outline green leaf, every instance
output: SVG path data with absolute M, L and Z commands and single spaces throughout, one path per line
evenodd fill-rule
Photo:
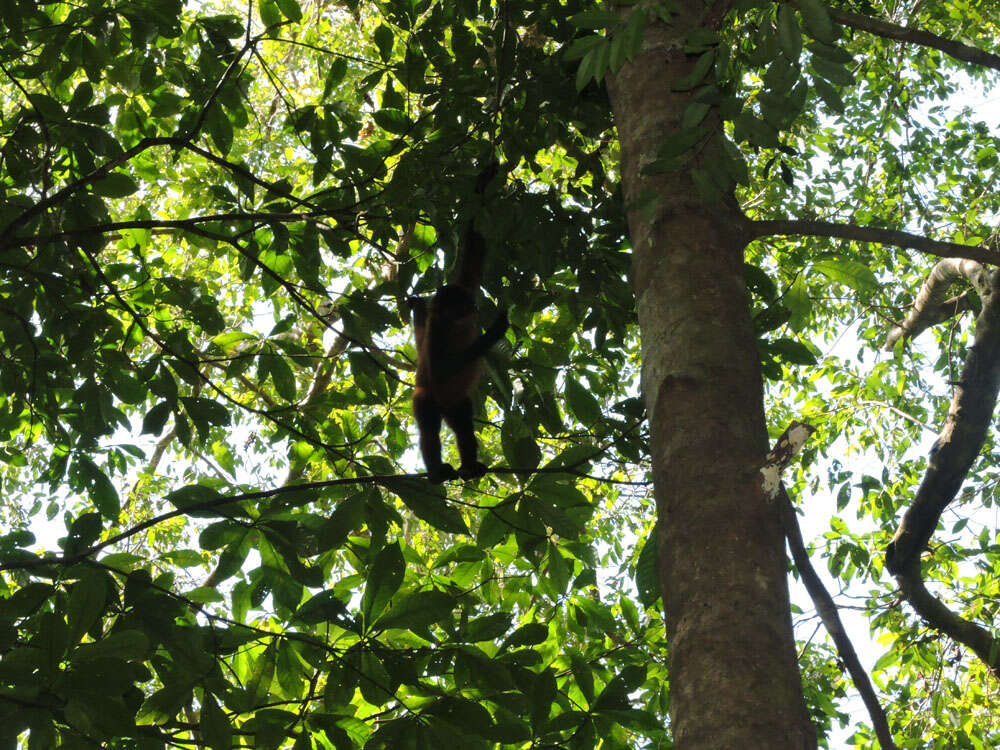
M 590 35 L 579 38 L 573 40 L 568 47 L 565 47 L 564 59 L 567 61 L 572 61 L 583 58 L 589 52 L 599 46 L 606 43 L 605 37 L 596 35 Z
M 780 338 L 769 342 L 769 350 L 777 354 L 780 360 L 793 364 L 808 365 L 816 364 L 817 360 L 815 355 L 807 345 L 794 339 L 784 338 Z
M 209 108 L 205 121 L 205 126 L 212 141 L 220 155 L 224 156 L 229 153 L 232 147 L 234 136 L 233 126 L 222 107 L 217 102 Z
M 477 546 L 482 549 L 488 549 L 500 543 L 513 530 L 510 524 L 505 522 L 498 513 L 491 511 L 483 515 L 477 532 L 476 541 Z
M 652 606 L 660 596 L 660 588 L 657 552 L 657 532 L 655 526 L 647 535 L 637 559 L 635 576 L 636 586 L 640 603 L 646 607 Z
M 576 90 L 579 92 L 585 88 L 591 79 L 595 77 L 597 67 L 602 51 L 607 45 L 607 40 L 602 38 L 602 43 L 596 46 L 586 53 L 577 69 L 575 81 Z
M 257 656 L 252 662 L 253 668 L 246 684 L 246 690 L 252 701 L 252 706 L 257 706 L 267 701 L 273 679 L 276 663 L 276 641 L 272 640 L 261 655 Z
M 293 372 L 284 357 L 279 355 L 275 355 L 267 358 L 268 362 L 268 366 L 275 388 L 281 398 L 290 402 L 295 401 L 297 394 L 297 389 Z
M 334 622 L 340 624 L 349 622 L 353 625 L 346 605 L 335 591 L 329 590 L 318 593 L 301 605 L 295 615 L 295 619 L 310 625 L 322 622 Z
M 347 539 L 349 533 L 360 526 L 364 518 L 365 508 L 364 498 L 360 496 L 352 496 L 341 501 L 320 528 L 318 536 L 318 551 L 323 552 L 341 547 Z
M 594 426 L 601 420 L 602 412 L 599 401 L 573 377 L 567 377 L 565 385 L 565 396 L 567 404 L 580 423 L 589 427 Z
M 130 176 L 122 172 L 113 172 L 106 176 L 96 181 L 92 185 L 92 189 L 94 193 L 103 197 L 114 198 L 124 197 L 132 194 L 138 191 L 139 187 L 135 180 Z
M 548 626 L 544 624 L 531 622 L 521 626 L 514 631 L 504 642 L 504 648 L 510 649 L 516 647 L 537 645 L 545 642 L 548 637 Z
M 812 303 L 807 286 L 802 277 L 798 277 L 792 285 L 784 293 L 782 301 L 792 314 L 788 324 L 797 332 L 802 330 L 812 309 Z
M 139 630 L 132 629 L 119 631 L 97 642 L 78 645 L 73 654 L 73 663 L 78 663 L 101 658 L 115 658 L 125 660 L 135 660 L 144 658 L 149 654 L 151 646 L 150 641 L 146 634 Z
M 282 16 L 275 0 L 262 0 L 259 4 L 259 15 L 262 23 L 266 28 L 276 25 L 282 21 Z
M 503 636 L 509 628 L 512 620 L 512 615 L 504 612 L 498 612 L 493 614 L 483 616 L 470 621 L 462 630 L 460 634 L 462 640 L 470 642 L 493 641 Z
M 560 553 L 557 545 L 549 543 L 548 547 L 547 568 L 547 575 L 554 589 L 558 595 L 563 595 L 566 591 L 572 569 L 571 565 L 568 562 Z
M 826 7 L 821 0 L 799 0 L 798 4 L 807 32 L 820 42 L 833 43 L 839 35 L 829 15 Z
M 835 45 L 818 42 L 812 42 L 807 47 L 814 55 L 818 55 L 838 64 L 849 66 L 854 65 L 855 61 L 852 55 L 842 48 Z
M 66 607 L 67 624 L 69 629 L 69 644 L 76 644 L 81 638 L 98 620 L 103 615 L 108 595 L 107 579 L 104 574 L 96 571 L 87 571 L 72 587 Z
M 381 550 L 376 557 L 369 570 L 364 594 L 362 598 L 361 609 L 366 623 L 370 623 L 381 614 L 402 583 L 405 566 L 405 562 L 398 542 L 394 542 Z
M 388 132 L 400 135 L 408 133 L 413 127 L 413 123 L 404 111 L 397 109 L 381 109 L 374 113 L 373 118 L 378 125 Z
M 120 510 L 120 500 L 117 490 L 105 473 L 88 459 L 84 462 L 84 457 L 80 457 L 80 461 L 87 464 L 89 468 L 90 490 L 90 495 L 96 507 L 103 517 L 111 521 L 117 521 Z
M 225 597 L 213 587 L 209 586 L 200 586 L 188 591 L 183 594 L 185 598 L 197 604 L 205 604 L 225 601 Z
M 632 707 L 628 696 L 642 684 L 646 676 L 646 666 L 631 665 L 623 668 L 621 672 L 607 684 L 594 705 L 594 711 L 628 709 Z
M 640 52 L 645 30 L 647 26 L 647 12 L 645 8 L 636 7 L 632 11 L 629 16 L 624 29 L 620 34 L 624 45 L 626 59 L 630 61 L 634 60 L 636 56 Z
M 394 602 L 390 610 L 383 615 L 374 625 L 380 629 L 395 628 L 422 629 L 448 617 L 457 604 L 454 597 L 442 591 L 428 590 L 407 595 Z
M 749 141 L 752 145 L 768 148 L 778 147 L 778 132 L 773 125 L 758 118 L 749 111 L 744 111 L 739 114 L 734 122 L 734 137 L 737 142 Z
M 692 102 L 685 110 L 682 116 L 681 123 L 681 128 L 686 130 L 693 128 L 700 124 L 711 108 L 709 104 Z
M 821 78 L 813 78 L 813 86 L 819 96 L 830 109 L 838 113 L 844 113 L 846 108 L 844 103 L 836 89 L 826 81 Z
M 823 274 L 832 280 L 845 285 L 861 293 L 872 293 L 878 289 L 878 283 L 869 266 L 860 262 L 846 259 L 830 259 L 813 262 L 813 269 Z
M 469 530 L 464 519 L 459 511 L 447 502 L 443 489 L 422 480 L 402 479 L 393 479 L 386 482 L 386 486 L 400 498 L 403 502 L 418 518 L 443 531 L 455 534 L 470 534 Z
M 293 22 L 301 21 L 302 15 L 301 8 L 296 0 L 276 0 L 276 4 L 284 16 L 284 17 Z
M 199 506 L 203 504 L 210 504 L 222 497 L 215 489 L 201 485 L 189 485 L 180 489 L 173 491 L 166 496 L 166 500 L 179 509 L 183 510 L 188 509 L 192 506 Z
M 231 750 L 233 734 L 231 723 L 226 715 L 218 705 L 214 697 L 207 693 L 202 702 L 200 718 L 200 727 L 203 739 L 213 750 Z
M 797 63 L 800 57 L 802 48 L 802 37 L 793 7 L 787 4 L 783 4 L 779 6 L 777 17 L 778 25 L 778 41 L 782 52 L 789 61 Z
M 688 91 L 698 86 L 707 78 L 713 67 L 716 52 L 713 48 L 701 54 L 689 74 L 676 80 L 671 87 L 673 91 Z
M 181 399 L 187 413 L 200 431 L 207 431 L 211 425 L 226 426 L 230 423 L 229 413 L 225 407 L 211 399 L 196 397 L 189 398 L 185 397 Z
M 374 31 L 374 41 L 378 49 L 379 55 L 382 61 L 386 62 L 391 58 L 394 41 L 394 36 L 390 28 L 383 23 Z
M 823 57 L 815 56 L 810 61 L 813 69 L 817 74 L 830 83 L 841 86 L 851 86 L 854 82 L 854 78 L 853 73 L 841 64 Z
M 347 62 L 345 58 L 341 57 L 335 57 L 328 68 L 324 83 L 324 89 L 322 99 L 327 100 L 336 88 L 345 78 L 347 71 Z
M 595 29 L 612 28 L 620 24 L 621 22 L 617 15 L 612 12 L 600 9 L 589 9 L 576 14 L 569 18 L 570 23 L 579 28 L 586 29 Z

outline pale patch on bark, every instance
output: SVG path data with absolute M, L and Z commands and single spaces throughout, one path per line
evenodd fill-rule
M 781 473 L 787 467 L 791 460 L 801 449 L 806 441 L 815 430 L 813 426 L 797 421 L 793 421 L 777 441 L 774 447 L 767 455 L 764 463 L 760 470 L 762 486 L 767 496 L 772 500 L 776 499 L 781 487 Z

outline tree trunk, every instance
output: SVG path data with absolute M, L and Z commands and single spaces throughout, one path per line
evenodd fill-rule
M 642 388 L 652 432 L 651 456 L 658 513 L 659 571 L 670 648 L 671 726 L 676 748 L 741 748 L 816 748 L 816 737 L 803 701 L 790 614 L 784 545 L 777 504 L 766 499 L 758 471 L 768 450 L 759 359 L 745 291 L 743 250 L 748 239 L 742 213 L 731 195 L 715 201 L 699 197 L 688 167 L 664 174 L 642 175 L 642 167 L 654 159 L 659 147 L 678 132 L 681 115 L 691 100 L 691 92 L 672 92 L 671 84 L 690 72 L 697 57 L 683 53 L 685 30 L 695 27 L 703 3 L 697 0 L 671 26 L 650 22 L 640 54 L 608 82 L 622 149 L 623 180 L 634 257 L 632 270 L 643 348 Z M 692 166 L 717 157 L 716 143 L 696 145 Z M 714 112 L 705 120 L 719 133 L 722 128 Z

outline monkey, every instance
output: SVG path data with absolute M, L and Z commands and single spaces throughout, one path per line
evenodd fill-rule
M 476 298 L 480 287 L 485 240 L 470 221 L 460 244 L 455 271 L 449 283 L 439 287 L 430 300 L 411 296 L 406 300 L 412 311 L 417 357 L 415 385 L 412 401 L 413 411 L 418 428 L 420 449 L 429 480 L 435 484 L 455 478 L 472 479 L 483 475 L 489 468 L 478 460 L 478 442 L 474 431 L 472 395 L 480 377 L 481 359 L 504 335 L 509 325 L 507 312 L 502 308 L 496 319 L 484 333 L 480 333 Z M 461 463 L 457 471 L 451 464 L 442 462 L 440 435 L 442 420 L 454 433 Z M 498 164 L 493 160 L 477 177 L 475 192 L 481 195 L 498 170 Z

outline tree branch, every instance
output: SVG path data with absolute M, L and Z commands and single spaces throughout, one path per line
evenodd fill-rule
M 202 224 L 218 222 L 231 222 L 244 221 L 257 223 L 315 221 L 322 217 L 337 215 L 338 211 L 304 213 L 252 212 L 236 212 L 190 217 L 186 219 L 166 220 L 134 220 L 111 222 L 73 229 L 49 235 L 10 239 L 6 247 L 23 247 L 36 246 L 62 240 L 71 240 L 81 236 L 95 234 L 108 234 L 130 229 L 165 229 L 193 231 Z M 228 240 L 224 236 L 214 234 L 204 235 L 219 240 Z
M 777 502 L 781 522 L 795 565 L 825 627 L 833 640 L 841 659 L 845 664 L 871 718 L 874 730 L 883 750 L 895 750 L 896 746 L 893 740 L 886 716 L 866 671 L 863 667 L 840 619 L 836 604 L 826 589 L 811 563 L 798 523 L 797 512 L 780 479 L 781 474 L 815 430 L 812 426 L 794 420 L 778 439 L 767 455 L 761 469 L 762 485 L 769 498 Z
M 107 176 L 115 168 L 130 161 L 135 156 L 155 146 L 162 145 L 172 145 L 176 142 L 182 140 L 175 137 L 156 137 L 143 139 L 133 147 L 110 159 L 84 176 L 70 183 L 48 197 L 37 202 L 9 223 L 0 233 L 0 247 L 19 246 L 8 242 L 15 230 L 41 214 L 46 210 L 64 200 L 87 185 Z
M 990 670 L 996 679 L 1000 680 L 1000 639 L 994 638 L 988 630 L 962 617 L 951 610 L 927 589 L 922 578 L 919 558 L 913 558 L 903 571 L 896 573 L 896 578 L 903 596 L 911 604 L 918 615 L 932 627 L 972 650 Z
M 215 509 L 223 506 L 246 501 L 256 501 L 285 494 L 318 490 L 348 484 L 386 484 L 403 479 L 417 479 L 425 477 L 425 473 L 411 475 L 376 475 L 336 479 L 278 487 L 272 489 L 219 497 L 204 501 L 187 505 L 155 516 L 93 545 L 87 549 L 71 555 L 39 557 L 29 560 L 0 564 L 0 571 L 28 569 L 51 565 L 71 565 L 82 561 L 104 549 L 166 521 L 177 517 Z
M 970 348 L 943 427 L 930 453 L 928 468 L 893 540 L 888 547 L 886 563 L 889 571 L 898 576 L 918 560 L 933 533 L 942 513 L 955 497 L 979 453 L 991 425 L 1000 383 L 1000 274 L 994 271 L 982 295 L 983 308 L 976 320 L 975 342 Z
M 861 663 L 839 616 L 837 605 L 823 584 L 809 558 L 798 522 L 797 512 L 782 484 L 777 498 L 783 528 L 794 562 L 803 583 L 850 676 L 867 709 L 876 735 L 883 750 L 895 750 L 895 746 L 886 716 L 868 674 Z
M 890 330 L 884 347 L 884 351 L 891 351 L 900 339 L 912 339 L 928 328 L 938 324 L 955 316 L 962 311 L 972 309 L 972 303 L 967 293 L 946 300 L 947 291 L 954 282 L 965 279 L 974 284 L 981 295 L 988 280 L 988 275 L 981 264 L 971 260 L 950 258 L 939 261 L 928 275 L 914 301 L 911 311 L 905 319 Z
M 827 6 L 831 18 L 846 26 L 871 33 L 877 36 L 936 49 L 957 60 L 990 68 L 1000 71 L 1000 56 L 975 47 L 946 38 L 920 29 L 901 26 L 882 20 L 859 14 L 853 13 Z
M 766 236 L 787 236 L 800 235 L 846 239 L 914 249 L 932 256 L 948 258 L 965 258 L 987 264 L 1000 265 L 1000 252 L 983 246 L 976 246 L 933 240 L 923 236 L 897 230 L 811 220 L 767 220 L 749 222 L 748 230 L 753 239 Z
M 896 577 L 905 598 L 928 624 L 968 647 L 983 661 L 996 677 L 1000 680 L 1000 640 L 993 638 L 989 631 L 953 612 L 927 590 L 923 579 L 920 559 L 945 509 L 954 499 L 980 452 L 992 422 L 1000 384 L 1000 273 L 966 268 L 978 276 L 983 307 L 976 320 L 975 342 L 967 353 L 960 381 L 956 388 L 944 425 L 931 451 L 927 470 L 913 500 L 886 552 L 886 568 Z

